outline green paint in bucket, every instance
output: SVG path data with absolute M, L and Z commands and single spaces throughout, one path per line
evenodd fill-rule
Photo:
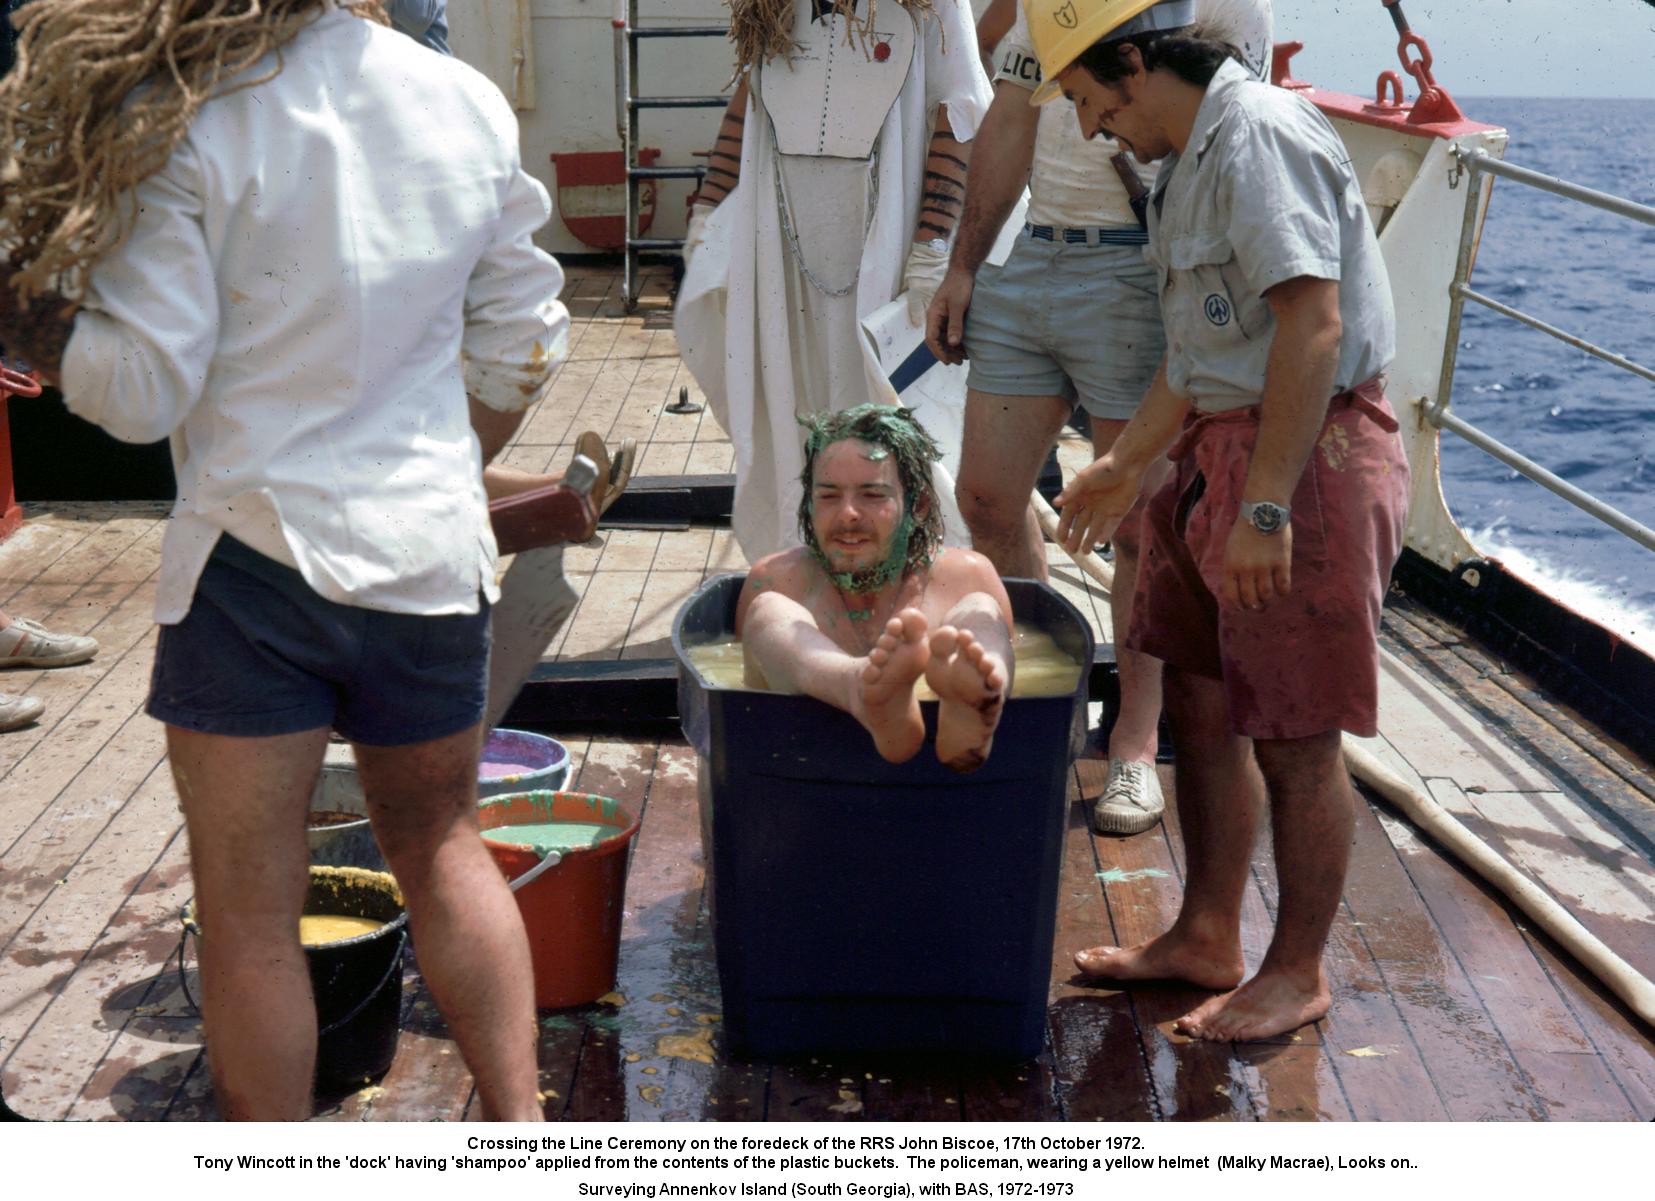
M 626 874 L 630 848 L 640 822 L 614 799 L 579 793 L 536 791 L 490 798 L 479 805 L 478 816 L 485 844 L 508 880 L 517 880 L 556 853 L 559 860 L 514 893 L 529 938 L 538 1008 L 558 1008 L 589 1003 L 613 989 L 620 942 Z

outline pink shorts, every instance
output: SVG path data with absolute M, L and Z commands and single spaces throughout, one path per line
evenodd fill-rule
M 1223 682 L 1234 732 L 1259 739 L 1296 739 L 1339 728 L 1363 737 L 1377 733 L 1378 631 L 1383 597 L 1403 539 L 1410 473 L 1392 413 L 1377 379 L 1333 398 L 1324 427 L 1291 501 L 1292 556 L 1290 593 L 1254 613 L 1222 602 L 1223 554 L 1238 511 L 1258 429 L 1257 408 L 1192 417 L 1171 453 L 1176 470 L 1151 500 L 1143 518 L 1140 566 L 1127 645 L 1183 670 Z

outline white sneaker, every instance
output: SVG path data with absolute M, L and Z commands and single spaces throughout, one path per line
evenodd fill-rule
M 0 731 L 8 731 L 29 725 L 38 719 L 44 711 L 44 704 L 37 698 L 0 693 Z
M 1147 831 L 1161 821 L 1165 805 L 1164 797 L 1153 764 L 1140 762 L 1111 759 L 1105 790 L 1095 803 L 1092 812 L 1092 825 L 1099 834 L 1131 835 Z
M 57 667 L 79 664 L 91 659 L 98 650 L 98 642 L 90 637 L 55 633 L 28 619 L 14 617 L 10 624 L 0 631 L 0 667 Z

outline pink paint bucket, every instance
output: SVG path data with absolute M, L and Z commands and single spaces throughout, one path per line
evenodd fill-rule
M 480 802 L 492 797 L 515 793 L 560 791 L 567 781 L 571 761 L 567 749 L 555 739 L 531 732 L 498 728 L 489 733 L 484 745 L 479 766 L 478 794 Z

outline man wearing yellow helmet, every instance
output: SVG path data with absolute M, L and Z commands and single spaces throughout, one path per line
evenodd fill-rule
M 1021 8 L 996 50 L 995 97 L 972 145 L 975 164 L 948 269 L 928 313 L 928 343 L 943 362 L 970 361 L 964 430 L 956 492 L 974 546 L 1005 575 L 1047 578 L 1044 539 L 1027 501 L 1043 462 L 1078 401 L 1087 414 L 1095 455 L 1104 453 L 1137 409 L 1166 350 L 1152 269 L 1145 261 L 1139 197 L 1155 173 L 1107 138 L 1085 138 L 1067 101 L 1032 106 L 1029 94 L 1044 82 Z M 1161 668 L 1158 659 L 1116 646 L 1120 699 L 1108 740 L 1108 784 L 1088 809 L 1097 832 L 1131 836 L 1159 823 L 1165 805 L 1154 767 L 1161 709 Z M 1254 74 L 1265 78 L 1271 43 L 1271 0 L 1198 0 L 1194 17 L 1204 36 L 1236 48 Z M 1137 572 L 1139 512 L 1135 509 L 1113 535 L 1116 586 L 1109 599 L 1113 629 L 1127 631 Z M 989 262 L 990 250 L 1028 180 L 1027 221 L 1003 265 Z
M 1150 465 L 1168 454 L 1174 471 L 1148 502 L 1129 645 L 1165 662 L 1165 703 L 1177 751 L 1177 798 L 1189 868 L 1181 914 L 1167 933 L 1138 947 L 1097 947 L 1076 956 L 1083 972 L 1113 979 L 1177 978 L 1222 992 L 1179 1020 L 1181 1032 L 1211 1040 L 1262 1039 L 1323 1017 L 1331 1001 L 1320 957 L 1342 890 L 1355 803 L 1342 763 L 1341 732 L 1376 733 L 1378 619 L 1386 581 L 1401 544 L 1409 472 L 1379 378 L 1394 354 L 1394 317 L 1387 274 L 1346 149 L 1328 121 L 1302 97 L 1255 81 L 1225 47 L 1190 30 L 1191 0 L 1024 0 L 1045 81 L 1034 99 L 1067 95 L 1087 136 L 1106 134 L 1161 167 L 1147 206 L 1150 262 L 1156 269 L 1168 351 L 1143 403 L 1110 452 L 1079 473 L 1062 494 L 1060 536 L 1074 549 L 1108 535 L 1131 506 Z M 1258 973 L 1244 984 L 1238 925 L 1260 805 L 1269 800 L 1281 896 L 1275 933 Z

